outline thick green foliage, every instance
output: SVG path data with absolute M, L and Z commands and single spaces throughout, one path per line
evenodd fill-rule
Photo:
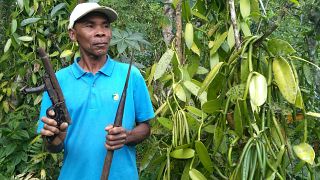
M 76 0 L 69 1 L 63 0 L 46 1 L 40 0 L 18 0 L 16 1 L 0 1 L 1 9 L 1 32 L 5 32 L 0 35 L 1 48 L 0 55 L 0 124 L 0 179 L 24 178 L 57 179 L 61 165 L 62 154 L 51 154 L 46 151 L 42 143 L 42 138 L 36 134 L 36 130 L 39 111 L 39 107 L 41 100 L 41 94 L 33 94 L 25 95 L 20 91 L 26 87 L 32 87 L 41 85 L 43 83 L 41 78 L 44 72 L 42 67 L 41 62 L 35 52 L 38 47 L 44 47 L 49 54 L 56 71 L 73 62 L 73 58 L 77 53 L 77 45 L 73 43 L 69 40 L 67 28 L 69 14 L 78 1 Z M 152 62 L 153 48 L 142 33 L 149 32 L 147 38 L 156 41 L 160 38 L 155 38 L 158 28 L 152 26 L 148 23 L 148 19 L 157 19 L 159 4 L 155 2 L 153 3 L 147 3 L 143 1 L 117 4 L 115 0 L 108 2 L 101 2 L 101 4 L 111 4 L 120 14 L 119 23 L 114 25 L 119 27 L 114 33 L 121 36 L 115 36 L 110 52 L 112 56 L 125 61 L 129 58 L 133 58 L 137 61 L 146 64 Z M 140 16 L 145 19 L 143 21 L 130 19 L 133 15 L 127 13 L 128 8 L 134 4 L 138 6 L 142 5 L 147 8 L 152 13 L 147 16 Z M 126 47 L 121 45 L 123 42 L 127 43 Z M 131 5 L 123 9 L 124 5 Z
M 318 123 L 319 113 L 305 113 L 311 111 L 320 112 L 313 105 L 309 106 L 310 96 L 300 84 L 301 73 L 296 69 L 296 62 L 307 64 L 310 68 L 320 69 L 315 65 L 296 56 L 302 55 L 284 38 L 277 38 L 269 39 L 271 34 L 281 23 L 283 19 L 292 6 L 291 1 L 286 2 L 270 3 L 274 5 L 280 5 L 278 10 L 264 7 L 263 1 L 247 0 L 235 1 L 238 25 L 240 29 L 241 43 L 240 49 L 235 48 L 235 36 L 231 22 L 228 2 L 196 0 L 198 1 L 182 1 L 182 16 L 184 36 L 182 48 L 184 61 L 179 60 L 177 55 L 179 47 L 171 47 L 150 70 L 148 74 L 148 83 L 152 84 L 150 80 L 154 79 L 153 94 L 153 101 L 157 106 L 158 123 L 161 125 L 154 128 L 154 135 L 159 138 L 159 151 L 148 164 L 151 169 L 158 171 L 158 179 L 274 179 L 290 179 L 300 176 L 312 179 L 316 178 L 315 172 L 320 172 L 313 162 L 319 163 L 314 154 L 319 152 L 308 144 L 314 144 L 314 138 L 320 139 L 312 133 Z M 173 6 L 177 8 L 180 1 L 173 1 Z M 299 115 L 304 117 L 304 121 L 298 121 Z M 313 84 L 306 87 L 312 89 Z M 168 52 L 175 54 L 169 56 Z M 313 94 L 315 99 L 319 97 Z M 160 159 L 158 154 L 162 154 Z

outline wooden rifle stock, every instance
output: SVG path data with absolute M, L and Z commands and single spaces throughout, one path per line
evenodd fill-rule
M 47 117 L 51 118 L 57 121 L 57 127 L 61 127 L 60 126 L 63 122 L 67 122 L 69 124 L 71 123 L 71 119 L 68 110 L 67 110 L 65 102 L 61 88 L 55 75 L 55 73 L 51 64 L 50 61 L 49 57 L 43 48 L 38 48 L 38 53 L 42 61 L 44 66 L 45 72 L 44 78 L 45 88 L 52 103 L 52 105 L 46 112 Z M 46 139 L 51 144 L 57 135 L 54 135 L 52 136 L 47 136 Z M 50 110 L 53 110 L 55 113 L 54 117 L 49 114 Z
M 132 59 L 131 58 L 130 63 L 124 87 L 121 97 L 116 114 L 113 127 L 118 127 L 122 126 L 122 122 L 124 111 L 125 104 L 127 91 L 128 83 L 129 80 L 132 63 Z M 104 163 L 102 174 L 100 179 L 103 180 L 108 180 L 109 174 L 114 152 L 113 150 L 108 150 L 107 155 L 105 158 Z

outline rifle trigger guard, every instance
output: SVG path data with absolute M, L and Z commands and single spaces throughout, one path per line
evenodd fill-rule
M 46 116 L 49 118 L 56 120 L 57 115 L 57 111 L 56 113 L 54 106 L 49 107 L 46 111 Z M 50 110 L 54 111 L 54 115 L 52 117 L 49 113 L 49 111 L 52 111 Z

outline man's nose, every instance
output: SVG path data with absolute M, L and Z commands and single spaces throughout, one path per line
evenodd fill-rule
M 106 30 L 104 27 L 98 27 L 96 30 L 96 31 L 95 35 L 98 36 L 106 36 L 107 31 Z

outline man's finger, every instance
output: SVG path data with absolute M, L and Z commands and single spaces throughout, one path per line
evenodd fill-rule
M 108 134 L 106 137 L 107 141 L 113 141 L 120 140 L 128 138 L 127 137 L 126 133 L 122 133 L 120 134 L 112 135 Z
M 115 128 L 111 128 L 108 132 L 110 134 L 116 134 L 125 133 L 125 129 L 122 127 L 113 127 Z
M 51 116 L 55 116 L 55 112 L 53 110 L 49 110 L 51 111 L 48 111 L 48 114 Z
M 111 146 L 124 145 L 125 141 L 125 139 L 119 139 L 121 140 L 109 141 L 105 142 L 107 143 L 107 145 Z
M 111 146 L 107 144 L 105 144 L 105 146 L 107 149 L 108 150 L 114 150 L 119 149 L 125 145 L 123 144 L 119 145 Z
M 65 122 L 61 124 L 60 127 L 60 131 L 64 131 L 62 132 L 66 131 L 67 127 L 68 129 L 68 123 Z
M 108 131 L 113 128 L 113 125 L 108 125 L 105 129 L 105 131 Z
M 58 134 L 59 133 L 59 129 L 57 127 L 48 125 L 49 124 L 44 124 L 44 125 L 43 129 L 46 130 L 50 131 L 55 134 Z
M 55 134 L 53 132 L 48 130 L 42 129 L 40 132 L 41 135 L 44 136 L 52 136 Z
M 41 118 L 42 122 L 45 122 L 43 123 L 47 124 L 51 126 L 57 126 L 57 122 L 53 119 L 51 119 L 47 117 L 43 117 Z

